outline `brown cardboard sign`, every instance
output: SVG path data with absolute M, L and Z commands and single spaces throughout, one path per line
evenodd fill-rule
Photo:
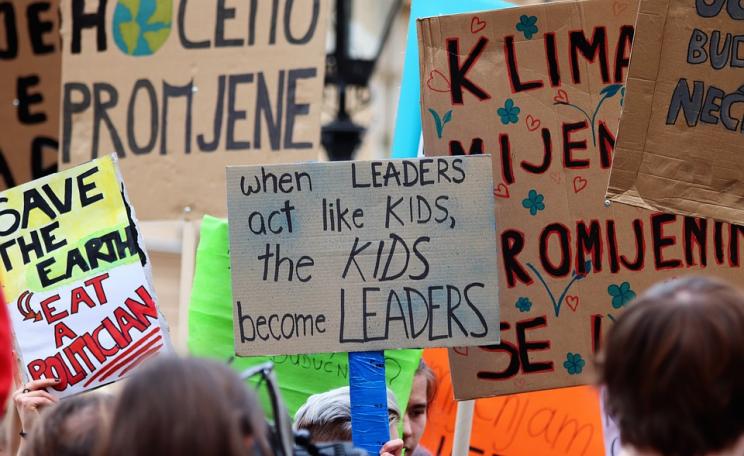
M 243 356 L 373 350 L 498 343 L 499 339 L 498 290 L 495 237 L 482 235 L 495 230 L 490 157 L 341 162 L 227 168 L 228 211 L 236 354 Z
M 57 153 L 57 136 L 59 116 L 60 50 L 58 30 L 58 0 L 47 1 L 3 2 L 0 6 L 0 84 L 0 95 L 0 190 L 7 189 L 44 176 L 56 171 Z
M 592 381 L 592 360 L 604 334 L 633 297 L 655 282 L 678 275 L 702 272 L 740 281 L 744 249 L 744 229 L 709 220 L 665 214 L 619 204 L 605 205 L 605 192 L 623 98 L 636 6 L 633 2 L 596 0 L 584 2 L 566 2 L 420 20 L 424 149 L 428 155 L 492 154 L 500 278 L 501 344 L 484 347 L 466 347 L 449 350 L 456 398 L 463 399 L 584 384 Z
M 738 0 L 719 0 L 711 2 L 700 0 L 643 0 L 640 5 L 637 27 L 636 43 L 628 75 L 626 106 L 619 126 L 615 160 L 607 193 L 612 200 L 636 206 L 688 215 L 709 217 L 734 223 L 744 223 L 744 84 L 744 8 Z
M 318 159 L 321 103 L 325 64 L 325 42 L 329 4 L 327 0 L 300 1 L 220 2 L 176 0 L 78 0 L 62 1 L 63 41 L 60 163 L 66 167 L 115 151 L 134 203 L 143 220 L 180 218 L 188 206 L 194 215 L 207 213 L 225 217 L 224 166 L 310 160 Z

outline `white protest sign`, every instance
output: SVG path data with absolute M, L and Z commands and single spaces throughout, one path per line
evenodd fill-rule
M 156 297 L 149 279 L 149 259 L 144 251 L 133 208 L 129 204 L 114 159 L 105 157 L 0 193 L 0 282 L 9 307 L 16 343 L 22 363 L 22 373 L 26 379 L 59 378 L 60 382 L 54 387 L 62 397 L 100 386 L 123 377 L 144 360 L 169 346 L 167 331 L 161 326 Z

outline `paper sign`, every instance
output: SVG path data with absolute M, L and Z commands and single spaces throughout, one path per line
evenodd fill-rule
M 228 226 L 226 220 L 206 216 L 202 221 L 189 314 L 188 346 L 191 353 L 197 356 L 204 356 L 224 361 L 232 358 L 234 351 L 232 304 L 228 239 Z M 349 366 L 346 353 L 328 353 L 321 354 L 283 355 L 264 357 L 242 357 L 234 359 L 231 366 L 239 372 L 250 367 L 269 361 L 273 362 L 283 399 L 292 417 L 310 395 L 349 385 Z M 413 377 L 421 355 L 421 350 L 387 350 L 385 354 L 387 384 L 394 392 L 401 410 L 405 410 L 412 384 Z M 268 413 L 271 409 L 268 396 L 263 393 L 261 397 L 265 409 Z
M 275 163 L 318 159 L 319 149 L 320 116 L 325 64 L 325 42 L 329 0 L 240 2 L 169 0 L 63 0 L 62 111 L 60 161 L 65 167 L 116 151 L 133 202 L 143 220 L 181 218 L 187 206 L 193 214 L 226 215 L 224 188 L 224 167 L 229 164 Z
M 148 278 L 149 263 L 137 226 L 136 216 L 128 201 L 115 163 L 111 157 L 105 157 L 0 193 L 0 260 L 0 282 L 7 300 L 25 379 L 58 378 L 62 381 L 53 387 L 65 396 L 110 383 L 128 374 L 138 363 L 164 349 L 167 343 L 167 333 L 160 323 L 155 294 Z
M 592 360 L 606 330 L 634 297 L 655 282 L 678 275 L 704 273 L 740 281 L 744 229 L 710 221 L 663 214 L 617 204 L 606 206 L 604 197 L 618 121 L 625 93 L 623 83 L 627 70 L 636 4 L 602 0 L 583 2 L 568 2 L 478 13 L 483 30 L 472 32 L 473 15 L 450 16 L 419 21 L 419 32 L 423 40 L 422 63 L 425 73 L 437 70 L 453 83 L 445 93 L 422 87 L 424 142 L 427 155 L 492 153 L 499 253 L 502 345 L 450 351 L 456 396 L 462 399 L 583 384 L 592 381 Z
M 688 215 L 709 217 L 734 223 L 744 224 L 744 135 L 744 53 L 744 6 L 737 0 L 704 1 L 700 0 L 642 0 L 637 25 L 637 41 L 628 75 L 626 106 L 619 127 L 616 157 L 609 183 L 608 195 L 611 199 L 636 206 Z
M 594 388 L 586 386 L 503 396 L 498 398 L 476 399 L 469 453 L 461 456 L 522 456 L 529 455 L 552 456 L 598 456 L 603 454 L 603 438 L 598 395 Z M 451 456 L 457 405 L 452 398 L 452 387 L 446 351 L 439 349 L 425 349 L 424 355 L 425 360 L 435 373 L 438 380 L 437 394 L 429 409 L 426 430 L 420 442 L 436 456 Z
M 13 187 L 56 171 L 59 118 L 60 68 L 61 62 L 58 29 L 58 0 L 45 1 L 3 2 L 0 6 L 0 86 L 0 123 L 2 130 L 0 137 L 0 190 Z
M 356 351 L 495 343 L 499 341 L 495 237 L 482 235 L 495 229 L 489 157 L 416 159 L 227 168 L 227 182 L 236 350 L 238 355 L 281 354 L 339 351 Z
M 391 150 L 393 158 L 406 158 L 415 157 L 418 149 L 421 136 L 421 120 L 419 59 L 416 29 L 416 19 L 439 15 L 508 7 L 513 5 L 507 2 L 499 0 L 412 0 L 408 27 L 404 62 L 396 118 L 395 128 Z M 434 78 L 430 74 L 426 79 L 426 83 L 434 83 Z

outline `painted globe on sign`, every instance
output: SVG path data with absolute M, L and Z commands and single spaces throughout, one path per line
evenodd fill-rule
M 128 55 L 137 56 L 145 56 L 152 55 L 160 49 L 170 35 L 172 20 L 172 0 L 118 0 L 113 17 L 113 32 L 114 40 L 121 51 Z

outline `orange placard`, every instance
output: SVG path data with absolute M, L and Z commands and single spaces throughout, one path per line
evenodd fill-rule
M 472 431 L 469 456 L 524 456 L 529 455 L 552 456 L 600 456 L 604 454 L 603 438 L 598 391 L 592 387 L 584 386 L 509 395 L 485 399 L 477 399 Z M 428 424 L 421 443 L 436 456 L 451 455 L 452 443 L 457 404 L 454 400 L 446 349 L 426 349 L 423 357 L 436 374 L 439 382 L 436 397 L 429 411 Z

